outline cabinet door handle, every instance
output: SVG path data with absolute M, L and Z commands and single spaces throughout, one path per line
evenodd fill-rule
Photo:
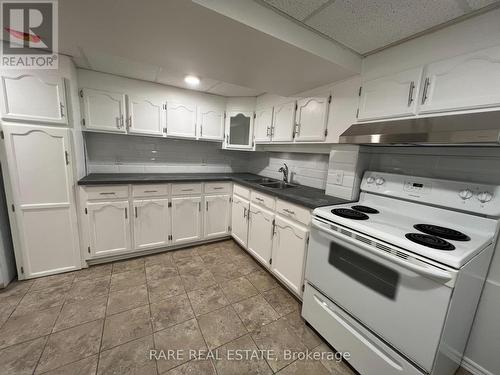
M 246 218 L 247 214 L 247 212 L 246 214 L 247 210 L 248 209 L 244 208 L 244 213 L 243 217 Z
M 208 211 L 208 201 L 206 201 L 206 211 Z
M 132 126 L 132 117 L 133 116 L 129 115 L 127 123 L 127 128 L 131 128 Z
M 298 136 L 300 132 L 300 123 L 297 123 L 295 126 L 295 135 Z
M 69 155 L 68 151 L 65 151 L 65 159 L 66 165 L 69 165 Z
M 65 107 L 61 101 L 60 103 L 60 113 L 61 117 L 65 117 Z
M 428 90 L 430 83 L 430 79 L 428 76 L 425 80 L 423 89 L 422 100 L 421 104 L 425 104 L 425 103 L 428 98 Z
M 128 219 L 128 210 L 129 209 L 125 208 L 125 219 Z
M 201 202 L 198 202 L 198 206 L 200 213 L 201 211 Z
M 135 216 L 137 219 L 138 215 L 138 212 L 137 207 L 134 207 L 135 212 Z
M 121 125 L 120 127 L 120 117 L 118 117 L 120 116 L 116 117 L 116 125 L 117 129 L 120 129 Z
M 415 85 L 414 81 L 411 81 L 409 90 L 408 103 L 408 107 L 410 107 L 414 100 L 413 96 L 414 92 Z
M 270 136 L 270 127 L 265 128 L 267 129 L 266 132 L 266 136 Z

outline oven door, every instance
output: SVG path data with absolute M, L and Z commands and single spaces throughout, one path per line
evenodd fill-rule
M 306 279 L 356 319 L 423 369 L 430 373 L 438 346 L 452 292 L 451 284 L 456 276 L 457 271 L 444 267 L 438 267 L 401 251 L 396 255 L 395 249 L 380 242 L 378 248 L 370 237 L 354 233 L 346 228 L 339 231 L 327 222 L 314 218 L 307 258 Z

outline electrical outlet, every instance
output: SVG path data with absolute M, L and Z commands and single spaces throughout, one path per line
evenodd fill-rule
M 344 172 L 341 170 L 335 170 L 331 172 L 332 178 L 332 183 L 336 185 L 342 185 L 343 183 Z

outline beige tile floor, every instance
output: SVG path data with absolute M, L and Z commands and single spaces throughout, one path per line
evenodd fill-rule
M 333 350 L 300 318 L 300 303 L 235 243 L 229 240 L 181 250 L 93 267 L 80 271 L 21 282 L 15 282 L 0 292 L 0 374 L 66 374 L 70 375 L 111 374 L 123 375 L 174 374 L 326 374 L 346 375 L 354 373 L 346 364 L 330 360 L 291 360 L 283 355 L 286 349 L 296 352 L 323 352 L 325 358 Z M 235 360 L 235 353 L 260 353 L 265 350 L 272 350 L 273 357 Z M 148 358 L 151 349 L 163 352 L 164 356 L 156 360 Z M 193 358 L 196 354 L 204 356 L 210 353 L 218 358 Z

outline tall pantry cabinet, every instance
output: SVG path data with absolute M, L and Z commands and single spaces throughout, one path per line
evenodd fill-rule
M 83 168 L 78 164 L 83 158 L 78 154 L 81 142 L 75 141 L 80 134 L 74 131 L 73 124 L 78 123 L 79 115 L 73 96 L 76 92 L 75 71 L 70 60 L 61 55 L 59 70 L 4 70 L 0 72 L 1 80 L 1 110 L 0 155 L 18 274 L 19 280 L 74 270 L 81 268 L 81 260 L 76 210 L 75 189 L 76 180 L 83 174 Z

